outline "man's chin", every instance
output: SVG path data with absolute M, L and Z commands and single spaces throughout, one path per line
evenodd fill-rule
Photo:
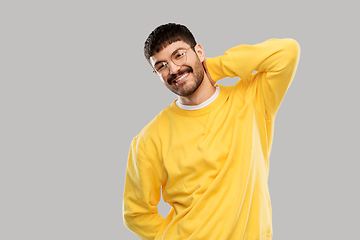
M 195 93 L 198 89 L 201 84 L 197 85 L 194 84 L 196 83 L 191 84 L 189 87 L 187 83 L 184 83 L 177 86 L 177 89 L 170 89 L 172 92 L 181 97 L 188 97 Z

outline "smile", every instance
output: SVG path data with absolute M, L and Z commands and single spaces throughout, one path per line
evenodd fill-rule
M 178 78 L 174 80 L 175 84 L 178 85 L 178 83 L 189 75 L 189 73 L 185 73 L 185 74 Z

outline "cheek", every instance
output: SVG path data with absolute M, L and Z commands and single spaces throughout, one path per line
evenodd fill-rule
M 202 64 L 203 63 L 199 61 L 197 62 L 196 63 L 194 69 L 194 71 L 198 74 L 202 75 L 204 73 L 204 69 Z
M 159 77 L 162 83 L 164 83 L 165 85 L 169 84 L 167 83 L 167 79 L 165 76 L 165 78 L 161 76 L 162 77 Z

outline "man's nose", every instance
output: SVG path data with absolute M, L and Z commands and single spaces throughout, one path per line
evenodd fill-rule
M 168 62 L 168 67 L 171 75 L 172 74 L 176 74 L 179 70 L 180 68 L 181 67 L 175 64 L 171 61 Z

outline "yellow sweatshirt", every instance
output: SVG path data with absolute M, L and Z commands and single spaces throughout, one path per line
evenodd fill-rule
M 123 211 L 125 225 L 142 239 L 171 240 L 268 240 L 272 239 L 272 214 L 268 187 L 269 157 L 272 144 L 275 115 L 292 80 L 298 63 L 300 48 L 296 41 L 291 39 L 272 39 L 256 45 L 242 45 L 229 49 L 224 55 L 206 60 L 209 73 L 214 81 L 227 77 L 241 77 L 235 86 L 228 87 L 220 85 L 220 94 L 210 105 L 198 110 L 183 110 L 173 103 L 156 116 L 133 140 L 130 150 L 126 175 Z M 158 214 L 157 206 L 161 196 L 161 190 L 165 201 L 173 207 L 166 218 Z

